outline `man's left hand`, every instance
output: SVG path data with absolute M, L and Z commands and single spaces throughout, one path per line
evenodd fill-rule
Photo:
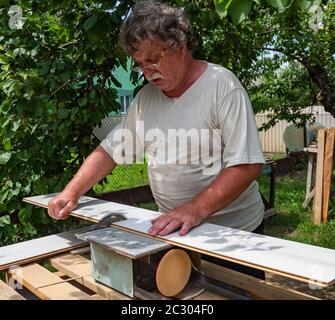
M 152 220 L 152 227 L 148 231 L 150 234 L 164 236 L 180 228 L 179 234 L 182 236 L 186 235 L 192 228 L 200 224 L 203 219 L 199 209 L 197 205 L 192 202 L 190 202 L 184 205 L 183 205 L 161 215 L 157 218 Z

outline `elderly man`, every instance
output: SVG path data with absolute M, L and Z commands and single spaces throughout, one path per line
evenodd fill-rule
M 141 71 L 149 82 L 136 96 L 122 125 L 124 132 L 120 134 L 120 128 L 114 129 L 86 160 L 74 177 L 60 194 L 49 202 L 49 215 L 57 219 L 65 219 L 71 210 L 77 206 L 78 198 L 86 192 L 96 183 L 113 170 L 117 163 L 125 163 L 132 159 L 137 159 L 144 151 L 148 160 L 148 170 L 152 192 L 162 214 L 153 221 L 148 233 L 164 236 L 178 229 L 180 235 L 186 235 L 190 229 L 205 221 L 225 226 L 251 231 L 259 230 L 263 220 L 264 208 L 255 179 L 259 176 L 264 161 L 250 101 L 245 90 L 232 72 L 218 65 L 194 59 L 191 54 L 194 41 L 191 25 L 181 9 L 174 8 L 156 1 L 142 1 L 137 3 L 132 13 L 123 24 L 120 37 L 122 46 L 138 65 L 137 70 Z

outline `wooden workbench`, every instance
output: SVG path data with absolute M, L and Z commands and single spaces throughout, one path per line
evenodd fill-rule
M 89 255 L 83 255 L 67 253 L 63 253 L 44 260 L 28 264 L 14 270 L 7 272 L 7 284 L 0 282 L 0 300 L 20 300 L 24 299 L 33 300 L 39 299 L 46 300 L 129 300 L 130 298 L 106 286 L 95 281 L 91 275 L 91 267 Z M 288 300 L 308 300 L 317 298 L 309 295 L 272 284 L 208 262 L 203 260 L 202 265 L 202 271 L 211 278 L 232 286 L 248 291 L 253 299 Z M 178 295 L 173 299 L 214 300 L 228 300 L 233 298 L 228 295 L 219 294 L 208 290 L 194 297 L 190 297 L 200 290 L 195 288 L 191 283 Z M 137 299 L 159 300 L 169 299 L 160 295 L 156 292 L 148 292 L 138 289 L 137 294 Z M 22 289 L 12 289 L 8 284 L 14 284 L 18 288 L 22 283 Z M 48 270 L 46 266 L 43 262 L 48 262 Z M 51 272 L 50 267 L 54 268 Z

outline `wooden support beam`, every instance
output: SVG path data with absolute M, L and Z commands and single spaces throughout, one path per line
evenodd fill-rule
M 315 153 L 310 152 L 309 149 L 311 148 L 306 148 L 306 151 L 308 151 L 308 168 L 307 175 L 306 188 L 306 192 L 305 199 L 302 205 L 303 208 L 306 209 L 310 201 L 314 196 L 314 190 L 315 190 L 312 182 L 313 178 L 314 164 L 315 157 Z
M 334 157 L 335 132 L 335 128 L 331 128 L 326 131 L 325 154 L 324 160 L 323 183 L 323 193 L 322 216 L 322 222 L 326 223 L 328 219 L 329 200 L 330 194 L 331 184 L 331 180 L 333 171 Z
M 93 297 L 79 289 L 75 287 L 66 281 L 59 277 L 55 275 L 43 267 L 37 264 L 31 264 L 20 268 L 18 272 L 11 273 L 10 276 L 19 282 L 34 294 L 40 298 L 44 300 L 86 300 L 97 299 L 97 296 Z
M 313 220 L 314 224 L 320 224 L 322 220 L 322 211 L 323 189 L 323 179 L 324 163 L 325 145 L 326 133 L 325 129 L 318 129 L 318 143 L 317 164 L 316 169 L 315 190 L 314 194 L 313 215 Z
M 25 298 L 18 293 L 12 288 L 8 285 L 2 281 L 0 279 L 0 300 L 26 300 Z
M 221 266 L 216 265 L 207 261 L 202 261 L 202 270 L 206 276 L 242 289 L 248 291 L 252 294 L 254 299 L 282 300 L 319 300 L 318 298 L 294 290 L 286 289 L 281 288 L 272 284 L 267 283 L 266 281 L 255 278 Z

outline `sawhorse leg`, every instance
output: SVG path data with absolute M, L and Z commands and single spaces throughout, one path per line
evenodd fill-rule
M 315 157 L 313 153 L 309 153 L 308 162 L 308 168 L 306 186 L 306 194 L 305 199 L 302 205 L 303 208 L 307 208 L 308 205 L 314 195 L 314 189 L 312 185 L 312 181 L 314 168 L 314 163 Z

